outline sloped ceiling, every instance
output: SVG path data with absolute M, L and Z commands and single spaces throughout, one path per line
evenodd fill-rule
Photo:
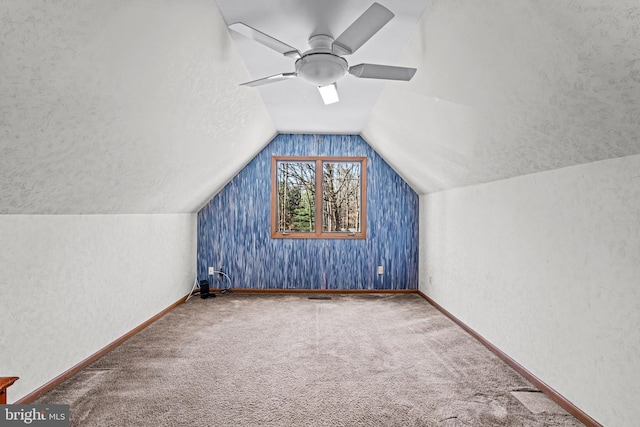
M 238 87 L 235 82 L 237 76 L 249 77 L 213 0 L 56 0 L 1 0 L 0 8 L 0 214 L 140 213 L 189 212 L 196 210 L 275 135 L 275 127 L 258 94 Z
M 387 159 L 418 192 L 425 193 L 606 159 L 640 153 L 640 3 L 636 0 L 618 0 L 611 2 L 592 0 L 545 0 L 521 2 L 507 1 L 431 0 L 401 62 L 412 63 L 420 70 L 409 84 L 387 83 L 369 117 L 362 134 L 377 151 Z
M 248 0 L 240 2 L 205 0 L 57 0 L 1 0 L 0 13 L 0 214 L 121 213 L 194 212 L 240 170 L 278 132 L 360 133 L 420 194 L 583 163 L 640 153 L 640 5 L 637 0 L 545 0 L 518 2 L 507 0 L 380 0 L 398 16 L 363 48 L 361 62 L 382 62 L 419 68 L 412 82 L 349 82 L 339 108 L 321 110 L 320 100 L 290 80 L 258 89 L 237 86 L 242 81 L 289 70 L 279 68 L 283 59 L 228 34 L 225 19 L 259 19 L 263 29 L 300 48 L 307 36 L 300 30 L 330 20 L 328 31 L 340 33 L 370 2 L 361 0 L 327 1 L 341 8 L 317 10 L 317 0 Z M 288 28 L 285 24 L 292 15 L 301 17 Z

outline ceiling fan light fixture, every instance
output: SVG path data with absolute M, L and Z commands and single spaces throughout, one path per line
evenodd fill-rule
M 327 105 L 339 102 L 339 97 L 336 83 L 331 84 L 323 86 L 318 86 L 318 89 L 325 105 Z
M 310 54 L 306 54 L 301 58 L 296 61 L 295 66 L 297 75 L 309 82 L 318 86 L 326 86 L 332 84 L 345 75 L 348 69 L 348 65 L 346 60 L 342 58 L 329 53 L 314 53 Z

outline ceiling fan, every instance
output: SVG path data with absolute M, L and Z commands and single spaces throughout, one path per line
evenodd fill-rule
M 245 24 L 240 22 L 229 25 L 230 29 L 268 47 L 285 56 L 295 58 L 295 71 L 277 74 L 241 84 L 243 86 L 258 86 L 299 77 L 308 82 L 317 86 L 325 104 L 339 101 L 336 82 L 348 72 L 358 78 L 365 78 L 408 81 L 414 76 L 417 69 L 385 65 L 364 63 L 352 66 L 342 57 L 354 53 L 395 16 L 385 7 L 375 2 L 359 17 L 336 39 L 326 34 L 313 34 L 308 41 L 310 49 L 302 53 L 295 48 L 275 38 Z

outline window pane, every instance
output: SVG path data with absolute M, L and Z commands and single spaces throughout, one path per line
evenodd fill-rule
M 323 162 L 323 175 L 322 184 L 323 188 L 322 227 L 322 232 L 348 232 L 357 233 L 361 231 L 361 190 L 360 186 L 361 180 L 361 162 Z
M 276 231 L 295 232 L 315 232 L 315 162 L 298 162 L 278 161 L 277 166 L 277 186 L 278 190 Z

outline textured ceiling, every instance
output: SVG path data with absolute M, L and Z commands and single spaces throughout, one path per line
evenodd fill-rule
M 309 31 L 323 24 L 336 36 L 371 3 L 366 1 L 220 0 L 221 13 L 214 0 L 57 0 L 0 0 L 0 214 L 119 213 L 155 213 L 195 211 L 228 181 L 278 132 L 359 132 L 420 194 L 583 163 L 640 153 L 640 3 L 636 0 L 545 0 L 518 2 L 507 0 L 380 0 L 398 15 L 349 62 L 376 62 L 418 67 L 412 82 L 371 82 L 347 76 L 339 84 L 344 102 L 324 107 L 314 88 L 304 82 L 286 81 L 258 89 L 239 87 L 237 83 L 292 69 L 291 60 L 229 34 L 225 21 L 238 18 L 304 50 Z
M 0 0 L 0 214 L 131 213 L 189 212 L 197 209 L 275 135 L 275 128 L 258 94 L 237 86 L 234 80 L 240 76 L 249 77 L 214 2 L 207 0 L 56 0 Z
M 405 54 L 405 60 L 419 58 L 419 74 L 407 85 L 387 84 L 370 115 L 362 134 L 403 176 L 420 194 L 610 158 L 640 153 L 640 3 L 636 0 L 621 0 L 605 3 L 594 0 L 544 0 L 527 2 L 447 0 L 430 2 Z

